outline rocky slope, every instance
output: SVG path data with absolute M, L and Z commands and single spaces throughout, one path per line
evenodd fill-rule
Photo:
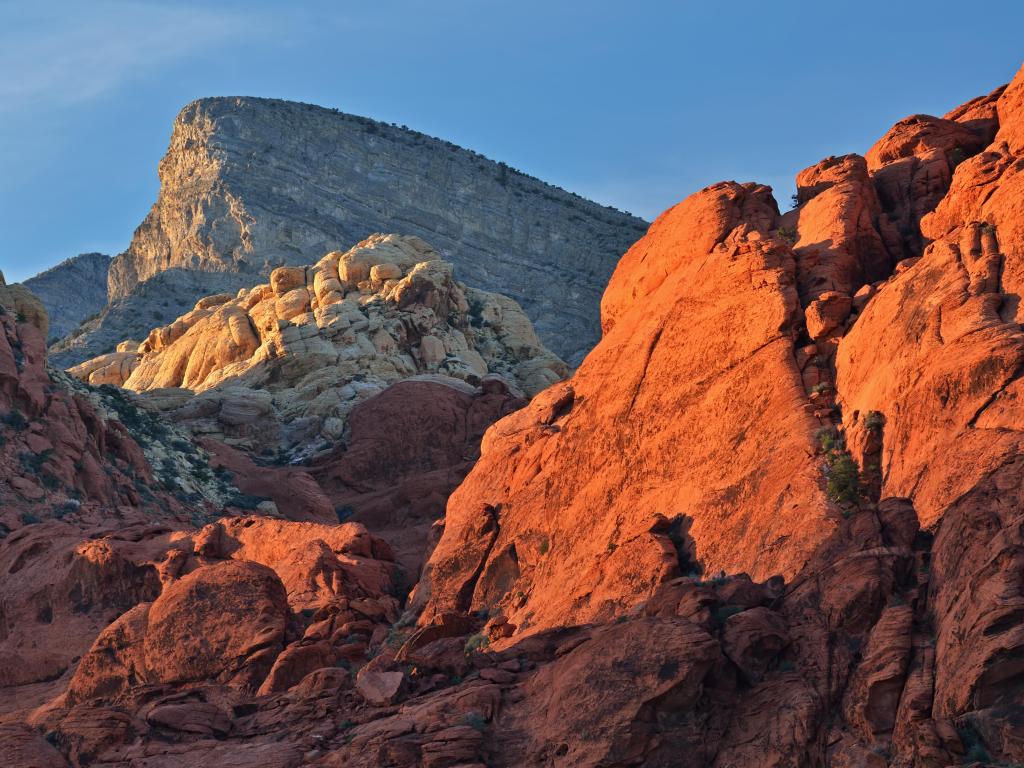
M 148 394 L 147 402 L 198 433 L 213 436 L 252 452 L 305 457 L 328 449 L 345 435 L 347 418 L 354 406 L 402 380 L 424 375 L 471 393 L 479 386 L 534 394 L 567 375 L 565 365 L 541 345 L 521 309 L 505 297 L 468 288 L 453 279 L 453 268 L 420 238 L 375 235 L 344 253 L 334 251 L 309 267 L 283 267 L 272 271 L 269 283 L 240 291 L 237 298 L 225 293 L 201 299 L 193 310 L 166 327 L 153 329 L 142 342 L 125 341 L 116 352 L 79 364 L 69 372 L 93 385 L 112 384 Z
M 430 525 L 442 513 L 448 496 L 471 466 L 486 426 L 524 404 L 523 395 L 532 395 L 568 374 L 564 364 L 541 345 L 522 310 L 508 298 L 466 287 L 452 279 L 452 266 L 418 237 L 374 236 L 344 253 L 333 252 L 308 268 L 276 268 L 268 284 L 201 299 L 194 309 L 170 325 L 150 331 L 143 342 L 123 342 L 117 351 L 73 367 L 70 372 L 91 385 L 118 385 L 139 393 L 135 403 L 197 435 L 248 495 L 268 499 L 293 519 L 335 519 L 335 512 L 388 534 L 409 573 L 417 574 L 426 550 Z M 296 484 L 301 485 L 303 505 L 295 505 Z M 308 469 L 279 465 L 313 461 Z
M 1024 343 L 1017 318 L 1024 135 L 1024 68 L 1010 85 L 938 118 L 917 116 L 900 122 L 865 156 L 830 157 L 798 174 L 798 208 L 781 215 L 765 186 L 727 182 L 703 189 L 663 215 L 621 261 L 602 301 L 603 338 L 569 381 L 553 384 L 523 408 L 484 387 L 448 399 L 398 390 L 438 384 L 403 380 L 352 409 L 349 463 L 233 472 L 233 480 L 299 486 L 298 473 L 323 491 L 376 496 L 375 518 L 367 523 L 283 520 L 310 507 L 208 519 L 75 532 L 76 520 L 24 526 L 0 543 L 6 626 L 25 648 L 31 623 L 71 626 L 65 646 L 46 639 L 0 698 L 0 757 L 17 766 L 563 766 L 804 766 L 926 768 L 1024 763 L 1024 462 L 1017 392 Z M 402 472 L 453 460 L 497 414 L 513 410 L 484 433 L 481 454 L 423 544 L 433 550 L 411 593 L 386 515 L 403 504 L 385 472 L 365 472 L 393 464 Z M 42 375 L 13 356 L 5 386 L 24 389 Z M 241 467 L 247 456 L 211 442 L 215 465 Z
M 40 299 L 45 307 L 50 321 L 49 339 L 61 339 L 77 328 L 85 320 L 99 314 L 105 307 L 108 299 L 107 282 L 111 257 L 98 253 L 87 253 L 68 259 L 24 282 L 25 287 Z
M 109 293 L 115 307 L 138 291 L 140 286 L 169 269 L 191 273 L 186 281 L 163 281 L 159 291 L 170 307 L 147 305 L 165 323 L 203 295 L 245 287 L 278 266 L 309 264 L 328 251 L 356 242 L 377 231 L 400 231 L 426 239 L 456 266 L 459 279 L 476 288 L 505 293 L 523 306 L 546 345 L 574 365 L 598 338 L 597 307 L 601 291 L 618 257 L 643 231 L 644 221 L 595 204 L 451 144 L 409 130 L 305 104 L 254 98 L 209 98 L 186 105 L 174 123 L 169 149 L 160 166 L 161 195 L 125 253 L 116 257 L 110 268 Z M 130 313 L 114 311 L 93 328 L 58 348 L 55 361 L 64 367 L 105 351 L 112 339 L 133 337 Z

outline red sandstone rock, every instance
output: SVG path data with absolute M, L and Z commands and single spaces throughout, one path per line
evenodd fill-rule
M 355 407 L 348 420 L 349 434 L 344 446 L 313 464 L 311 474 L 328 494 L 334 506 L 389 539 L 395 547 L 404 566 L 411 575 L 416 574 L 429 551 L 427 531 L 435 519 L 443 514 L 448 496 L 461 481 L 479 455 L 479 444 L 485 430 L 495 421 L 522 406 L 526 402 L 512 394 L 500 379 L 489 379 L 474 393 L 437 381 L 419 380 L 399 382 Z
M 445 611 L 500 608 L 518 631 L 602 618 L 649 596 L 660 583 L 702 563 L 707 570 L 747 571 L 759 577 L 797 572 L 811 549 L 831 529 L 812 437 L 817 424 L 804 408 L 805 396 L 793 357 L 797 307 L 793 260 L 787 245 L 769 236 L 778 215 L 765 187 L 720 184 L 698 193 L 662 216 L 620 263 L 603 300 L 605 336 L 569 382 L 547 389 L 526 408 L 497 423 L 485 435 L 481 460 L 449 501 L 444 534 L 426 569 L 431 595 L 424 620 Z
M 850 296 L 863 284 L 889 275 L 894 259 L 892 251 L 896 235 L 882 209 L 864 159 L 857 155 L 828 158 L 798 174 L 797 180 L 799 207 L 782 218 L 783 226 L 795 229 L 796 239 L 793 247 L 797 265 L 797 284 L 802 302 L 806 304 L 828 292 L 836 292 Z
M 378 706 L 383 706 L 393 703 L 398 697 L 405 677 L 401 671 L 384 671 L 372 670 L 364 668 L 356 677 L 355 686 L 368 703 Z

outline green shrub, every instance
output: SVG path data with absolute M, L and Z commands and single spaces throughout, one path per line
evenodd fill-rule
M 71 499 L 55 506 L 52 513 L 53 517 L 60 520 L 68 514 L 72 514 L 78 511 L 81 507 L 81 503 L 75 499 Z
M 776 236 L 788 244 L 791 245 L 795 244 L 799 239 L 797 230 L 793 227 L 779 227 L 776 231 Z
M 855 462 L 849 454 L 844 452 L 836 454 L 828 463 L 827 472 L 827 494 L 834 503 L 854 503 L 858 501 L 860 481 L 858 468 Z
M 542 556 L 547 554 L 550 548 L 549 538 L 544 537 L 539 546 L 539 552 Z
M 841 437 L 834 428 L 821 428 L 815 434 L 815 439 L 826 453 L 833 451 L 836 447 L 841 447 Z
M 13 429 L 20 430 L 25 428 L 28 424 L 27 419 L 16 409 L 12 409 L 5 414 L 0 419 L 4 424 Z
M 866 413 L 864 424 L 866 429 L 873 431 L 880 431 L 884 427 L 885 421 L 885 417 L 881 412 L 873 410 Z
M 464 649 L 466 656 L 476 651 L 486 648 L 489 644 L 488 638 L 483 635 L 478 633 L 471 636 L 466 641 Z
M 989 762 L 991 758 L 986 749 L 979 733 L 969 722 L 958 728 L 958 734 L 965 751 L 964 763 L 968 764 L 976 762 Z
M 49 460 L 52 450 L 47 449 L 37 454 L 29 452 L 22 452 L 19 457 L 23 468 L 34 475 L 38 475 L 41 471 L 44 464 Z
M 257 510 L 260 503 L 272 500 L 268 497 L 250 495 L 242 493 L 236 493 L 229 497 L 224 506 L 232 506 L 247 510 Z

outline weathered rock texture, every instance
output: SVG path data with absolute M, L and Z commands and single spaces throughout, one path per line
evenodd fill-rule
M 68 259 L 24 282 L 25 287 L 32 291 L 42 302 L 50 319 L 49 339 L 61 339 L 78 327 L 84 320 L 100 313 L 106 305 L 108 300 L 107 281 L 111 257 L 101 253 L 87 253 Z
M 567 375 L 565 365 L 543 347 L 517 304 L 502 296 L 467 288 L 454 280 L 452 266 L 419 238 L 375 235 L 345 253 L 332 252 L 310 267 L 281 267 L 272 272 L 269 284 L 201 299 L 193 310 L 170 325 L 152 330 L 143 342 L 123 342 L 118 350 L 72 368 L 71 373 L 92 384 L 113 384 L 152 395 L 150 403 L 196 431 L 257 452 L 267 451 L 306 455 L 331 447 L 345 434 L 347 417 L 352 408 L 399 380 L 426 375 L 473 393 L 478 386 L 521 390 L 530 396 Z
M 398 230 L 427 239 L 455 264 L 460 279 L 473 287 L 505 293 L 523 305 L 545 343 L 570 362 L 577 363 L 598 337 L 597 307 L 600 293 L 618 258 L 644 230 L 644 221 L 590 202 L 469 151 L 413 131 L 309 105 L 257 98 L 208 98 L 187 105 L 175 121 L 168 151 L 159 166 L 162 191 L 128 249 L 111 264 L 109 283 L 111 300 L 124 299 L 142 283 L 169 269 L 231 274 L 236 290 L 281 265 L 309 264 L 326 252 L 359 241 L 374 232 Z M 81 336 L 58 362 L 64 366 L 102 352 L 107 334 Z M 187 296 L 190 301 L 224 288 L 218 283 Z M 102 325 L 118 324 L 113 314 Z
M 661 581 L 699 569 L 751 572 L 759 577 L 796 574 L 809 553 L 834 527 L 820 477 L 813 434 L 820 425 L 809 406 L 793 352 L 801 321 L 793 253 L 786 243 L 771 235 L 779 216 L 768 187 L 728 183 L 706 188 L 661 216 L 621 261 L 602 302 L 604 336 L 570 381 L 545 391 L 525 409 L 499 422 L 484 436 L 483 457 L 449 502 L 445 534 L 430 563 L 428 617 L 450 610 L 502 609 L 519 630 L 606 618 L 651 594 Z

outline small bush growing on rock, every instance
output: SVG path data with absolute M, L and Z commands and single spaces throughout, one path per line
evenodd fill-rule
M 815 434 L 815 438 L 821 447 L 823 451 L 827 452 L 831 451 L 836 447 L 838 436 L 836 432 L 833 428 L 821 428 Z
M 391 594 L 398 599 L 401 604 L 404 604 L 409 592 L 411 588 L 410 580 L 406 571 L 403 567 L 398 566 L 393 573 L 390 588 Z
M 776 231 L 776 236 L 788 244 L 791 245 L 795 244 L 798 240 L 798 233 L 795 227 L 779 227 Z
M 820 382 L 812 387 L 810 391 L 813 394 L 820 393 L 824 393 L 830 391 L 831 385 L 827 382 Z
M 489 645 L 489 641 L 487 637 L 480 633 L 470 636 L 466 641 L 464 649 L 466 655 L 485 648 Z
M 822 428 L 815 435 L 825 455 L 826 493 L 830 500 L 837 504 L 854 504 L 859 500 L 861 484 L 859 468 L 847 450 L 843 436 L 833 428 Z
M 335 511 L 339 524 L 348 521 L 354 514 L 354 509 L 350 506 L 344 505 L 335 507 Z
M 29 452 L 22 452 L 19 456 L 23 469 L 35 475 L 39 474 L 43 466 L 49 458 L 52 452 L 48 449 L 37 454 Z
M 884 427 L 885 421 L 885 417 L 881 412 L 872 410 L 866 414 L 864 424 L 866 429 L 873 431 L 879 431 Z
M 28 423 L 27 419 L 16 409 L 12 409 L 1 417 L 4 424 L 13 429 L 20 430 L 25 428 Z
M 53 517 L 60 520 L 68 514 L 72 514 L 78 511 L 82 504 L 76 499 L 70 499 L 55 506 L 52 513 Z
M 539 546 L 539 552 L 541 555 L 545 555 L 548 553 L 550 546 L 548 538 L 544 537 Z
M 266 501 L 270 501 L 270 497 L 248 495 L 243 493 L 235 493 L 226 501 L 225 506 L 232 506 L 247 510 L 257 510 L 260 504 Z
M 475 711 L 471 711 L 464 716 L 462 724 L 467 725 L 480 732 L 486 731 L 487 727 L 487 723 L 484 717 L 479 713 Z
M 714 626 L 719 628 L 723 626 L 728 618 L 736 614 L 740 613 L 743 609 L 738 606 L 732 605 L 725 605 L 718 608 L 713 615 L 713 622 Z
M 37 523 L 41 522 L 40 518 L 36 515 L 32 513 L 27 512 L 21 514 L 20 517 L 21 522 L 25 525 L 37 524 Z
M 828 470 L 827 492 L 830 499 L 837 503 L 855 503 L 859 497 L 859 472 L 856 463 L 848 453 L 838 453 L 828 464 Z
M 964 764 L 968 764 L 977 762 L 986 763 L 990 761 L 990 757 L 980 735 L 971 723 L 966 723 L 958 729 L 958 734 L 965 751 L 964 760 Z
M 989 234 L 995 234 L 996 230 L 995 226 L 990 223 L 986 222 L 981 225 L 980 230 L 982 233 Z

